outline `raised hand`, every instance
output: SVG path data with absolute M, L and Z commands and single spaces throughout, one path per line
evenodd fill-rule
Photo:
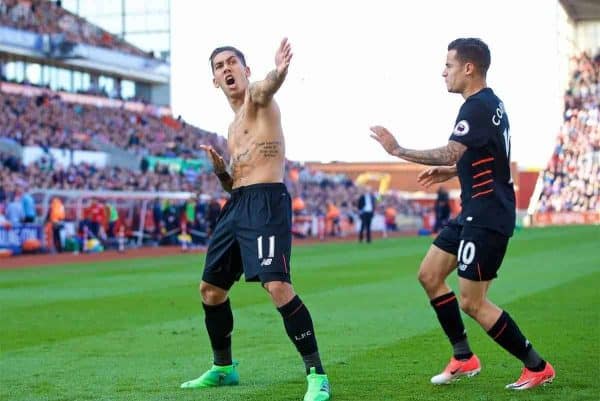
M 226 172 L 226 164 L 224 160 L 220 154 L 211 146 L 207 145 L 200 145 L 200 148 L 207 152 L 211 160 L 215 174 L 221 174 Z
M 390 154 L 395 156 L 394 152 L 400 147 L 398 143 L 392 134 L 385 128 L 381 126 L 374 126 L 369 129 L 373 132 L 370 136 L 382 145 L 382 147 Z
M 277 72 L 280 74 L 286 71 L 288 67 L 293 56 L 290 43 L 289 43 L 287 38 L 283 38 L 275 56 L 275 63 Z
M 417 180 L 421 185 L 427 188 L 434 184 L 444 182 L 452 178 L 457 175 L 456 166 L 447 167 L 449 166 L 436 166 L 427 169 L 423 171 L 418 175 Z

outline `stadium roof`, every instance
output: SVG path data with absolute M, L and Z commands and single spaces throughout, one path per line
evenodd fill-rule
M 589 21 L 600 21 L 600 1 L 596 0 L 559 0 L 562 5 L 570 17 L 572 19 L 576 22 Z

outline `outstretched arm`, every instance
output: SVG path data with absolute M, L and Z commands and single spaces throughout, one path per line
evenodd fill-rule
M 251 100 L 258 105 L 265 106 L 271 101 L 274 95 L 284 82 L 291 59 L 293 55 L 291 50 L 291 46 L 286 38 L 284 38 L 281 43 L 276 53 L 275 60 L 276 68 L 267 74 L 266 78 L 264 80 L 252 83 L 249 89 Z
M 415 150 L 403 148 L 399 145 L 394 137 L 386 128 L 379 126 L 371 127 L 372 132 L 371 137 L 380 143 L 385 150 L 391 155 L 416 163 L 427 165 L 441 165 L 450 166 L 456 164 L 460 159 L 466 150 L 466 146 L 458 142 L 450 140 L 446 146 L 438 148 L 426 150 Z
M 427 150 L 415 150 L 403 148 L 399 146 L 392 154 L 403 159 L 416 163 L 434 166 L 448 166 L 456 164 L 466 149 L 466 147 L 460 143 L 455 141 L 449 141 L 446 146 Z

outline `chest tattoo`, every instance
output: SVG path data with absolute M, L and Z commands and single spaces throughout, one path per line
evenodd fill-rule
M 238 154 L 235 158 L 237 162 L 240 162 L 247 158 L 250 152 L 250 149 L 247 149 L 243 152 Z

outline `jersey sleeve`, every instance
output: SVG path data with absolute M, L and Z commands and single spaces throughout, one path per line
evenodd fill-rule
M 452 133 L 449 139 L 461 143 L 470 148 L 482 147 L 486 144 L 489 138 L 489 132 L 490 132 L 487 109 L 481 101 L 474 99 L 470 99 L 463 104 L 460 110 Z

